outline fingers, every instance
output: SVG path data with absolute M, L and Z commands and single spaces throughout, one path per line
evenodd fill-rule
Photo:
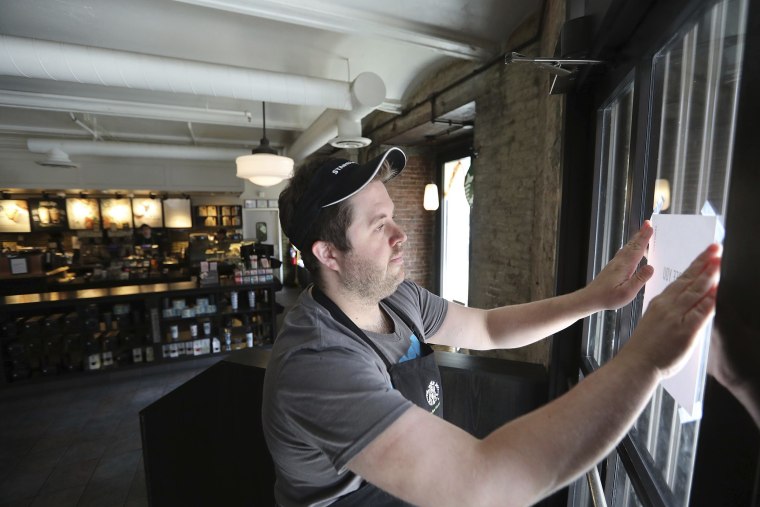
M 684 324 L 691 329 L 698 329 L 703 325 L 705 321 L 714 311 L 716 302 L 717 286 L 713 285 L 691 308 L 684 316 Z
M 651 278 L 654 273 L 654 268 L 650 265 L 646 265 L 638 269 L 635 274 L 635 278 L 638 280 L 641 285 L 643 285 Z
M 698 256 L 680 276 L 663 291 L 663 293 L 681 293 L 691 286 L 703 273 L 707 268 L 710 271 L 705 275 L 709 278 L 716 275 L 719 272 L 720 256 L 722 248 L 719 244 L 711 244 Z
M 645 220 L 637 233 L 631 239 L 626 246 L 637 251 L 645 251 L 650 240 L 654 232 L 654 230 L 649 220 Z
M 661 295 L 681 316 L 682 322 L 691 329 L 697 329 L 713 311 L 715 306 L 715 298 L 720 269 L 720 246 L 712 245 L 697 257 L 682 275 L 665 289 Z
M 645 254 L 646 254 L 649 242 L 654 232 L 650 220 L 645 220 L 640 229 L 619 252 L 620 255 L 625 257 L 626 260 L 633 262 L 638 263 Z

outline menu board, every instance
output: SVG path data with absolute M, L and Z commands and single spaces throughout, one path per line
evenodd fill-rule
M 113 230 L 132 229 L 132 207 L 129 198 L 114 199 L 101 199 L 100 203 L 102 219 L 104 228 Z
M 132 198 L 132 210 L 134 222 L 136 229 L 145 224 L 153 228 L 158 228 L 163 227 L 163 219 L 161 201 L 157 199 L 146 197 L 141 198 Z
M 196 226 L 205 227 L 238 227 L 242 226 L 241 206 L 237 205 L 200 205 L 195 207 L 195 214 L 194 214 Z
M 0 232 L 31 232 L 30 223 L 30 216 L 27 201 L 23 200 L 0 200 Z
M 163 202 L 163 208 L 166 228 L 191 228 L 192 225 L 190 199 L 175 198 L 173 199 L 165 199 Z
M 98 201 L 92 198 L 68 198 L 66 201 L 66 209 L 69 227 L 71 230 L 100 230 L 100 215 Z
M 50 198 L 48 199 L 30 199 L 29 204 L 31 216 L 31 227 L 32 231 L 64 231 L 67 227 L 67 218 L 65 200 L 56 198 Z

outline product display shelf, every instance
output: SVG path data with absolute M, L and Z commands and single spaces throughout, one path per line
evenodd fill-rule
M 256 347 L 269 346 L 274 340 L 277 311 L 274 293 L 282 288 L 277 279 L 265 284 L 198 286 L 196 282 L 184 282 L 7 296 L 0 299 L 0 386 L 5 387 L 33 382 L 92 375 L 105 372 L 213 356 L 215 350 L 211 339 L 216 335 L 220 345 L 217 353 L 222 355 L 246 346 L 253 341 Z M 185 309 L 199 300 L 220 303 L 213 310 L 202 314 L 169 316 L 166 310 L 175 301 L 185 301 Z M 248 291 L 254 291 L 257 300 L 252 308 L 248 303 Z M 238 309 L 232 309 L 231 299 L 233 291 L 238 293 Z M 257 339 L 246 341 L 245 331 L 252 331 Z M 225 347 L 225 328 L 230 332 L 229 347 Z M 210 337 L 207 348 L 196 340 Z M 175 344 L 175 353 L 165 347 Z M 176 325 L 176 339 L 171 335 Z M 210 332 L 204 334 L 204 323 Z

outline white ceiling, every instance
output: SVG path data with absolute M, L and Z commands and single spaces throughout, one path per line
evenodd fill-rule
M 0 35 L 36 39 L 236 67 L 286 73 L 349 83 L 362 72 L 376 73 L 385 84 L 386 96 L 379 109 L 400 112 L 418 80 L 457 59 L 486 60 L 498 54 L 514 29 L 542 3 L 523 0 L 241 0 L 0 0 Z M 143 142 L 239 148 L 257 146 L 262 134 L 261 101 L 80 83 L 5 74 L 0 77 L 0 147 L 31 137 L 93 139 L 83 125 L 96 132 L 102 141 Z M 274 146 L 286 149 L 325 111 L 325 106 L 267 103 L 267 136 Z

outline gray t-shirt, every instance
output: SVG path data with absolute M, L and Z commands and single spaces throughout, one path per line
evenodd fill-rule
M 358 489 L 362 479 L 346 469 L 346 464 L 413 404 L 393 388 L 384 362 L 369 346 L 359 341 L 351 330 L 334 320 L 327 310 L 313 299 L 309 288 L 300 295 L 297 303 L 286 316 L 283 326 L 275 342 L 265 376 L 262 415 L 264 435 L 275 463 L 276 475 L 275 498 L 282 507 L 328 505 L 341 496 Z M 448 308 L 446 301 L 409 281 L 404 281 L 390 298 L 426 337 L 440 329 Z M 419 343 L 412 330 L 394 312 L 382 305 L 394 321 L 394 332 L 390 334 L 365 333 L 392 363 L 419 357 Z

